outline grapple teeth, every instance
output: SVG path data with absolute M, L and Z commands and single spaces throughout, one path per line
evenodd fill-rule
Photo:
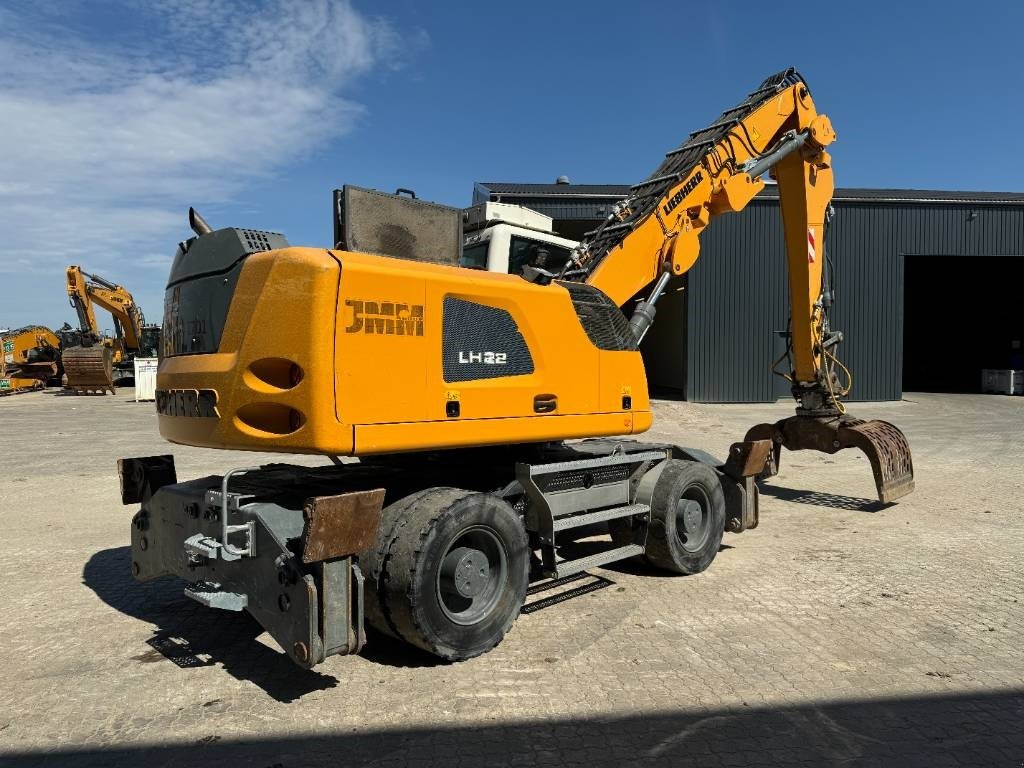
M 772 456 L 761 477 L 769 477 L 777 473 L 781 458 L 782 447 L 792 450 L 814 450 L 830 454 L 849 447 L 859 448 L 868 458 L 872 468 L 879 501 L 889 503 L 911 492 L 914 488 L 912 457 L 907 439 L 900 429 L 890 423 L 876 420 L 867 421 L 842 417 L 825 418 L 797 415 L 773 423 L 759 424 L 748 430 L 745 441 L 770 439 L 773 444 Z

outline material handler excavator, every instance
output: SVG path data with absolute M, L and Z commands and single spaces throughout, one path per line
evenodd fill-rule
M 133 376 L 131 363 L 136 355 L 156 356 L 160 330 L 159 326 L 146 325 L 142 312 L 129 292 L 125 288 L 96 275 L 85 272 L 79 266 L 71 265 L 66 270 L 67 293 L 78 317 L 80 329 L 74 336 L 74 343 L 66 344 L 62 352 L 62 357 L 68 388 L 80 393 L 115 391 L 115 383 Z M 115 334 L 114 339 L 103 339 L 95 315 L 94 304 L 110 312 L 113 318 Z M 73 334 L 65 334 L 65 339 L 70 339 Z
M 843 336 L 829 325 L 830 294 L 822 251 L 834 176 L 826 148 L 836 138 L 827 117 L 817 112 L 805 81 L 791 69 L 768 78 L 745 101 L 687 139 L 560 263 L 534 264 L 520 276 L 434 263 L 416 247 L 451 228 L 439 211 L 403 214 L 382 203 L 383 216 L 347 211 L 334 249 L 292 247 L 277 233 L 228 228 L 214 231 L 192 210 L 194 236 L 180 245 L 169 276 L 157 397 L 160 433 L 171 442 L 215 448 L 323 454 L 333 465 L 309 468 L 276 463 L 178 483 L 171 455 L 120 460 L 123 503 L 142 505 L 132 519 L 132 572 L 141 581 L 174 573 L 189 582 L 185 594 L 208 607 L 249 611 L 297 664 L 309 668 L 333 654 L 356 652 L 364 643 L 364 624 L 448 660 L 468 659 L 495 647 L 516 618 L 529 591 L 566 583 L 593 567 L 636 556 L 672 573 L 694 574 L 710 566 L 725 531 L 739 533 L 758 524 L 757 478 L 777 470 L 781 448 L 825 451 L 858 446 L 871 460 L 880 501 L 891 502 L 914 488 L 910 452 L 902 431 L 884 422 L 858 421 L 845 412 L 836 348 Z M 686 272 L 699 256 L 700 234 L 721 214 L 743 210 L 771 171 L 778 182 L 787 248 L 791 310 L 789 373 L 798 413 L 782 422 L 755 426 L 722 462 L 698 450 L 617 437 L 648 430 L 653 418 L 638 343 L 655 318 L 655 304 L 670 277 Z M 611 540 L 600 550 L 571 560 L 565 539 L 594 524 L 606 525 Z M 367 226 L 400 258 L 361 251 Z M 458 265 L 458 242 L 443 259 Z

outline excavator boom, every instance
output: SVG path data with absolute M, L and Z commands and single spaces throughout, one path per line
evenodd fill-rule
M 839 382 L 836 370 L 845 371 L 835 353 L 843 335 L 829 328 L 828 314 L 833 298 L 826 276 L 825 234 L 834 184 L 831 159 L 825 148 L 836 139 L 828 117 L 818 113 L 805 82 L 792 68 L 766 79 L 745 101 L 722 114 L 711 126 L 692 133 L 680 147 L 671 151 L 646 181 L 632 187 L 630 196 L 616 207 L 603 224 L 584 239 L 563 271 L 600 289 L 621 306 L 653 282 L 656 288 L 635 309 L 630 325 L 640 338 L 654 320 L 654 306 L 669 277 L 689 271 L 700 254 L 700 233 L 719 215 L 742 210 L 765 185 L 761 175 L 770 171 L 777 181 L 786 244 L 790 307 L 786 377 L 799 404 L 797 416 L 774 424 L 759 425 L 748 432 L 745 440 L 770 439 L 774 448 L 767 474 L 777 472 L 782 445 L 791 450 L 812 449 L 832 453 L 844 447 L 860 447 L 873 467 L 879 499 L 888 502 L 913 490 L 913 474 L 909 446 L 900 429 L 885 422 L 866 422 L 849 417 L 842 402 L 851 381 Z

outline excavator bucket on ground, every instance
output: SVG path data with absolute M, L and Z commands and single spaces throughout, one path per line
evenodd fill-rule
M 113 351 L 105 345 L 97 344 L 90 346 L 80 346 L 65 348 L 62 352 L 62 360 L 68 388 L 79 394 L 88 394 L 95 393 L 104 394 L 109 390 L 111 394 L 115 393 L 113 381 Z
M 770 440 L 772 444 L 771 456 L 761 477 L 770 477 L 778 472 L 782 447 L 791 450 L 816 450 L 830 455 L 846 448 L 859 448 L 868 458 L 872 466 L 879 502 L 890 503 L 914 490 L 912 458 L 908 441 L 900 429 L 888 422 L 877 420 L 866 421 L 846 416 L 830 417 L 817 417 L 797 415 L 772 423 L 759 424 L 749 429 L 744 440 Z

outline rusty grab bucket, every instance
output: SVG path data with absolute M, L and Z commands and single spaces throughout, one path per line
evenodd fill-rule
M 914 490 L 912 458 L 908 441 L 900 429 L 888 422 L 877 420 L 865 421 L 844 416 L 832 417 L 817 417 L 796 415 L 773 423 L 759 424 L 749 429 L 744 440 L 772 440 L 772 453 L 762 477 L 769 477 L 777 473 L 783 447 L 789 450 L 814 450 L 830 454 L 846 448 L 859 448 L 871 462 L 879 502 L 890 503 Z

